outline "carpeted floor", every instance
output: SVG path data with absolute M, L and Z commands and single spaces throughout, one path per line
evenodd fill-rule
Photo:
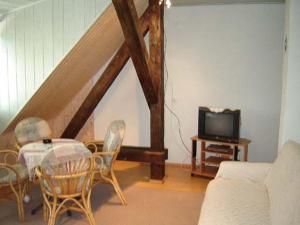
M 127 199 L 128 205 L 124 206 L 121 205 L 111 186 L 105 184 L 101 184 L 95 187 L 93 194 L 93 211 L 97 225 L 196 225 L 198 220 L 200 209 L 204 194 L 200 192 L 182 192 L 159 189 L 150 189 L 133 186 L 129 186 L 124 190 L 124 194 Z M 11 225 L 19 225 L 16 204 L 9 202 L 0 202 L 0 224 Z M 42 214 L 41 210 L 35 215 L 31 215 L 30 211 L 37 203 L 41 201 L 41 197 L 38 188 L 34 192 L 34 197 L 30 203 L 25 205 L 26 215 L 26 222 L 22 225 L 44 225 L 42 218 Z M 84 225 L 88 224 L 87 220 L 81 214 L 73 213 L 72 218 L 65 215 L 60 216 L 55 225 Z

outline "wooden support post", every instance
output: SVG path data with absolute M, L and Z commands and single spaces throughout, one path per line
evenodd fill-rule
M 94 110 L 105 94 L 129 59 L 130 55 L 126 43 L 124 42 L 111 61 L 105 70 L 89 93 L 88 95 L 64 131 L 62 135 L 63 138 L 75 138 L 78 133 Z M 146 35 L 149 29 L 149 9 L 147 9 L 141 17 L 140 22 L 143 35 Z
M 133 0 L 112 0 L 117 13 L 125 38 L 128 48 L 140 82 L 149 107 L 152 104 L 157 102 L 157 92 L 151 76 L 151 69 L 149 60 L 149 56 L 147 50 L 145 42 L 142 35 L 140 23 L 139 23 L 136 9 Z
M 158 99 L 157 103 L 150 105 L 151 127 L 151 148 L 154 150 L 164 150 L 164 4 L 159 5 L 159 0 L 149 0 L 150 17 L 149 32 L 150 60 L 151 64 L 152 78 L 157 89 Z M 162 180 L 165 175 L 165 160 L 162 160 L 161 163 L 151 163 L 151 179 L 157 179 Z

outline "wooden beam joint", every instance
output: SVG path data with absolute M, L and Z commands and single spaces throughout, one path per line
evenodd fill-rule
M 157 102 L 157 90 L 152 78 L 151 73 L 152 75 L 149 56 L 144 39 L 142 35 L 141 27 L 139 22 L 137 12 L 133 0 L 112 0 L 117 13 L 129 51 L 140 82 L 149 107 Z

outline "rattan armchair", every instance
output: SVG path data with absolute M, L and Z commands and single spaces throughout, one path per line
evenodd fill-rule
M 48 225 L 54 225 L 58 215 L 70 210 L 80 212 L 85 214 L 90 224 L 95 225 L 95 221 L 92 212 L 90 199 L 93 182 L 94 168 L 94 158 L 77 157 L 77 160 L 70 161 L 54 166 L 42 166 L 37 168 L 36 173 L 39 179 L 44 201 L 44 217 L 45 221 L 48 221 Z
M 27 168 L 17 162 L 18 154 L 16 151 L 10 150 L 0 150 L 0 199 L 5 199 L 14 200 L 17 202 L 19 218 L 20 222 L 24 222 L 24 208 L 23 199 L 27 191 L 29 179 L 28 181 L 28 173 Z
M 94 179 L 96 183 L 100 183 L 103 180 L 108 183 L 112 184 L 115 190 L 123 205 L 127 204 L 126 200 L 123 194 L 115 174 L 114 169 L 115 162 L 120 151 L 125 131 L 125 122 L 121 120 L 116 120 L 111 123 L 109 127 L 106 135 L 104 141 L 95 141 L 87 143 L 86 142 L 86 146 L 90 148 L 89 149 L 93 148 L 93 152 L 94 156 L 103 158 L 103 162 L 96 159 L 96 166 L 95 168 L 96 172 L 95 179 Z M 103 143 L 103 147 L 101 151 L 99 149 L 96 145 L 102 145 Z

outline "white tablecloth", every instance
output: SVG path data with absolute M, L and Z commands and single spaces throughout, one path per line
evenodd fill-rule
M 35 176 L 35 167 L 40 166 L 45 156 L 50 152 L 54 150 L 59 148 L 59 151 L 56 151 L 55 153 L 57 157 L 68 157 L 68 155 L 72 155 L 75 151 L 77 147 L 81 147 L 79 148 L 85 147 L 83 143 L 75 140 L 73 139 L 52 139 L 52 143 L 46 144 L 45 145 L 42 141 L 30 143 L 23 146 L 21 148 L 19 152 L 19 161 L 24 164 L 25 164 L 28 169 L 29 175 L 29 180 L 33 180 Z

